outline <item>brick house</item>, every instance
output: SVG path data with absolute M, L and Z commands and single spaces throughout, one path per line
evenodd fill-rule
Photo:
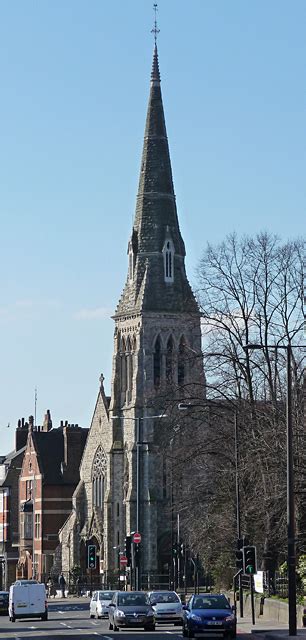
M 72 509 L 72 495 L 79 480 L 79 467 L 87 437 L 88 429 L 83 429 L 76 425 L 61 422 L 60 427 L 53 430 L 50 414 L 48 410 L 42 427 L 34 427 L 33 419 L 30 420 L 28 435 L 19 482 L 20 517 L 19 522 L 20 539 L 19 560 L 17 570 L 18 577 L 29 577 L 34 576 L 43 581 L 54 568 L 55 551 L 58 545 L 58 532 Z
M 16 567 L 19 555 L 19 502 L 18 489 L 19 477 L 22 465 L 28 433 L 28 425 L 23 419 L 18 421 L 18 425 L 15 434 L 15 450 L 4 456 L 0 456 L 0 589 L 7 590 L 11 583 L 15 580 L 16 572 Z

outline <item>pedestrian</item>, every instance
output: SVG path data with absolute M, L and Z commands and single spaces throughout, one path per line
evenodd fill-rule
M 48 593 L 48 597 L 50 598 L 52 594 L 52 587 L 53 583 L 51 577 L 52 576 L 49 576 L 47 584 Z
M 58 580 L 62 595 L 62 598 L 65 598 L 65 591 L 66 581 L 64 577 L 63 573 L 61 573 Z
M 77 597 L 78 597 L 82 595 L 81 580 L 81 576 L 78 576 L 76 580 L 76 587 Z

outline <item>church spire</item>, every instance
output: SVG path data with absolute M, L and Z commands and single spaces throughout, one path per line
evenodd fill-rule
M 191 311 L 197 310 L 197 306 L 185 273 L 185 247 L 180 231 L 176 206 L 168 141 L 164 113 L 156 38 L 159 31 L 156 21 L 156 6 L 154 6 L 155 20 L 153 31 L 155 40 L 151 73 L 150 92 L 148 104 L 135 217 L 131 238 L 128 249 L 129 259 L 128 279 L 116 312 L 118 314 L 142 310 L 178 312 L 184 309 Z

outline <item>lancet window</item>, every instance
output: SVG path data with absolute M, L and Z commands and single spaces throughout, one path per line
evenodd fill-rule
M 173 360 L 174 352 L 174 346 L 172 337 L 171 335 L 167 342 L 166 361 L 166 379 L 168 384 L 171 384 L 173 381 L 173 372 L 174 364 Z
M 107 463 L 107 458 L 104 450 L 100 445 L 95 454 L 93 463 L 92 468 L 92 490 L 93 506 L 102 508 L 104 500 L 105 480 L 106 471 Z
M 181 386 L 184 384 L 185 380 L 186 373 L 185 368 L 186 367 L 185 360 L 186 355 L 185 350 L 185 341 L 183 337 L 180 340 L 179 346 L 178 357 L 178 385 Z
M 157 339 L 156 338 L 153 360 L 153 371 L 154 385 L 156 388 L 160 386 L 161 380 L 161 343 L 159 335 Z
M 173 260 L 174 258 L 174 248 L 173 244 L 171 240 L 167 240 L 165 244 L 163 249 L 164 265 L 164 274 L 165 282 L 173 282 L 174 278 Z

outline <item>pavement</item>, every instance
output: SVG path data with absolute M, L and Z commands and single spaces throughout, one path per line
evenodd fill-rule
M 238 634 L 251 634 L 255 636 L 260 640 L 284 640 L 291 637 L 293 640 L 297 637 L 302 638 L 306 640 L 306 628 L 297 629 L 297 636 L 293 636 L 289 636 L 288 625 L 277 623 L 273 621 L 266 621 L 256 618 L 255 625 L 252 624 L 251 616 L 247 615 L 241 619 L 238 615 Z

